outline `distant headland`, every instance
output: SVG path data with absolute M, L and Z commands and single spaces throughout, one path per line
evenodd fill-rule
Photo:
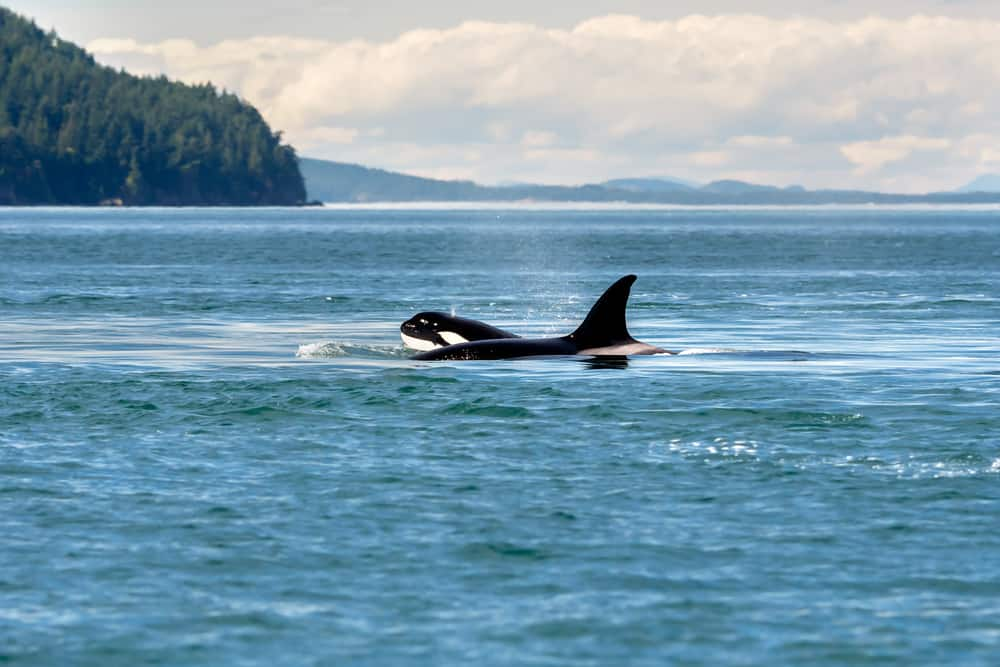
M 281 142 L 254 107 L 230 93 L 221 93 L 210 85 L 191 86 L 157 78 L 138 77 L 97 64 L 85 51 L 0 6 L 0 205 L 302 205 L 307 198 L 295 151 Z
M 961 191 L 924 194 L 898 194 L 851 190 L 808 190 L 799 186 L 779 187 L 728 180 L 716 181 L 702 186 L 673 179 L 638 178 L 610 180 L 602 183 L 573 186 L 532 185 L 488 186 L 465 180 L 436 180 L 352 164 L 302 158 L 300 164 L 310 198 L 329 203 L 421 202 L 510 202 L 521 201 L 588 202 L 693 205 L 763 205 L 966 204 L 1000 204 L 1000 191 L 989 191 L 985 186 L 992 181 L 980 179 Z

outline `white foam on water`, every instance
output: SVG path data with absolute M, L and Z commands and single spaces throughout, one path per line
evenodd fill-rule
M 646 455 L 655 459 L 665 459 L 677 455 L 687 458 L 734 459 L 748 459 L 757 460 L 759 452 L 759 445 L 755 440 L 737 439 L 730 439 L 726 437 L 716 437 L 708 439 L 690 440 L 674 439 L 664 443 L 657 443 L 649 448 Z
M 850 455 L 837 459 L 825 459 L 796 467 L 804 468 L 820 465 L 831 465 L 836 468 L 849 467 L 864 467 L 877 474 L 881 474 L 903 479 L 942 479 L 972 477 L 1000 474 L 1000 459 L 994 459 L 988 466 L 978 462 L 960 461 L 923 461 L 910 458 L 883 459 L 876 457 Z
M 386 358 L 407 358 L 410 353 L 404 348 L 400 346 L 352 344 L 333 341 L 322 341 L 313 343 L 299 344 L 295 357 L 306 359 L 323 359 L 349 357 Z
M 343 347 L 335 343 L 325 342 L 310 343 L 299 345 L 298 349 L 295 356 L 299 358 L 326 358 L 343 356 L 346 354 Z

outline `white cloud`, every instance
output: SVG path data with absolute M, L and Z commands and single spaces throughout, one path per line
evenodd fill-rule
M 723 151 L 699 151 L 687 154 L 686 158 L 692 163 L 697 166 L 708 167 L 719 167 L 725 165 L 730 161 L 731 157 L 730 153 Z
M 313 143 L 349 144 L 353 143 L 360 133 L 358 129 L 354 128 L 335 127 L 327 126 L 319 126 L 321 127 L 309 128 L 301 131 L 300 136 L 306 141 Z
M 770 136 L 748 135 L 743 135 L 729 138 L 728 143 L 734 146 L 753 149 L 762 148 L 778 149 L 794 145 L 794 140 L 788 136 Z
M 916 151 L 942 151 L 949 148 L 952 143 L 944 139 L 921 137 L 906 135 L 908 136 L 888 137 L 875 141 L 854 142 L 841 147 L 841 151 L 845 157 L 860 168 L 863 173 L 879 169 L 887 163 L 900 161 L 908 157 Z
M 651 21 L 629 16 L 606 16 L 588 20 L 570 29 L 547 29 L 533 24 L 469 22 L 448 30 L 414 30 L 386 42 L 261 37 L 200 46 L 184 39 L 145 44 L 130 40 L 98 40 L 87 45 L 101 60 L 147 73 L 162 72 L 192 83 L 210 80 L 247 98 L 305 154 L 490 180 L 538 178 L 549 182 L 582 182 L 643 172 L 706 180 L 752 172 L 772 182 L 794 181 L 810 186 L 923 188 L 956 184 L 995 160 L 1000 143 L 1000 21 L 919 17 L 895 20 L 876 18 L 848 21 L 768 18 L 748 15 L 692 16 L 673 21 Z
M 533 148 L 542 148 L 552 146 L 557 142 L 558 138 L 555 133 L 547 131 L 527 131 L 522 135 L 521 142 L 522 146 Z

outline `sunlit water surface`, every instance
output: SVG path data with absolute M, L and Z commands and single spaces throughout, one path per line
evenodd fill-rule
M 996 664 L 1000 641 L 1000 212 L 993 210 L 533 210 L 500 208 L 481 210 L 0 210 L 0 663 L 65 665 L 485 664 L 489 665 Z M 398 324 L 420 309 L 450 310 L 531 336 L 570 332 L 606 286 L 625 273 L 638 273 L 628 317 L 636 338 L 687 354 L 605 362 L 573 358 L 486 362 L 413 363 L 399 345 Z

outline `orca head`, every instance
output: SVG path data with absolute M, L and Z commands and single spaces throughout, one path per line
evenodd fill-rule
M 456 331 L 457 318 L 442 312 L 432 311 L 425 311 L 417 314 L 400 325 L 400 334 L 404 345 L 409 348 L 421 351 L 428 351 L 440 347 L 469 341 L 468 339 Z

